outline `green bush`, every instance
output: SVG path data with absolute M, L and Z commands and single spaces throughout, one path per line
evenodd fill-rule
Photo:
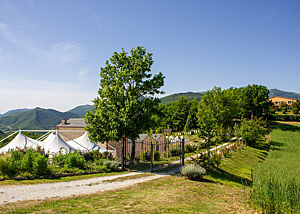
M 17 174 L 17 171 L 15 165 L 14 167 L 10 158 L 6 156 L 0 158 L 0 174 L 5 176 L 6 174 L 8 177 L 12 177 Z
M 33 163 L 35 159 L 35 155 L 36 155 L 32 150 L 28 150 L 25 154 L 22 159 L 21 165 L 21 169 L 24 173 L 25 171 L 32 172 L 33 170 Z
M 187 164 L 181 168 L 181 174 L 192 180 L 199 180 L 203 178 L 204 177 L 202 176 L 206 174 L 206 170 L 204 168 L 199 165 L 193 164 Z
M 15 149 L 17 150 L 12 150 L 7 154 L 1 158 L 0 159 L 0 173 L 3 175 L 10 177 L 14 177 L 18 175 L 22 176 L 26 176 L 45 175 L 50 173 L 50 171 L 48 167 L 47 159 L 48 158 L 43 155 L 39 151 L 31 149 L 25 150 Z
M 37 175 L 45 175 L 50 173 L 49 168 L 48 170 L 47 158 L 44 156 L 40 154 L 38 154 L 35 158 L 33 164 L 32 169 L 33 167 L 33 173 Z
M 283 114 L 286 114 L 288 109 L 287 107 L 282 107 L 281 109 Z
M 103 166 L 107 167 L 106 168 L 111 170 L 112 171 L 117 171 L 119 166 L 118 162 L 116 161 L 108 160 L 104 160 L 103 162 Z
M 65 164 L 65 166 L 69 168 L 76 168 L 83 169 L 85 165 L 85 161 L 82 155 L 77 152 L 78 151 L 74 151 L 66 155 L 65 156 L 65 160 L 64 158 Z
M 293 106 L 292 111 L 292 113 L 295 114 L 299 114 L 299 109 L 298 108 L 294 108 Z
M 114 159 L 111 153 L 107 152 L 102 153 L 97 150 L 93 150 L 82 154 L 86 162 L 87 161 L 94 161 L 102 159 L 107 159 L 112 160 Z
M 65 157 L 65 156 L 60 150 L 59 152 L 54 154 L 52 157 L 52 164 L 57 166 L 59 167 L 63 167 L 65 163 L 64 161 Z
M 239 132 L 237 136 L 241 136 L 244 141 L 249 145 L 254 146 L 256 143 L 258 141 L 265 135 L 266 129 L 264 128 L 265 122 L 259 119 L 254 119 L 246 120 L 248 119 L 244 119 L 241 121 L 240 128 L 237 130 L 235 130 L 235 133 Z M 236 129 L 238 128 L 236 127 L 235 127 Z
M 151 155 L 151 151 L 149 150 L 145 150 L 147 151 L 143 151 L 140 155 L 140 159 L 143 161 L 150 161 Z M 154 151 L 154 157 L 153 161 L 159 161 L 160 159 L 160 152 L 158 151 Z

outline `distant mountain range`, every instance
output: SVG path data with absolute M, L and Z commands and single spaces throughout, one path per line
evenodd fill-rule
M 62 112 L 52 109 L 44 109 L 40 108 L 30 109 L 20 109 L 12 110 L 4 114 L 0 118 L 0 130 L 5 132 L 13 130 L 24 129 L 32 130 L 36 129 L 39 130 L 44 129 L 46 130 L 54 128 L 60 123 L 62 119 L 77 118 L 85 116 L 86 111 L 93 110 L 93 106 L 89 105 L 81 105 L 83 106 L 78 106 L 66 112 Z M 1 136 L 1 131 L 0 134 Z
M 80 117 L 86 116 L 85 115 L 87 111 L 94 111 L 94 107 L 91 105 L 87 105 L 89 104 L 85 105 L 78 106 L 66 112 L 73 113 L 77 114 Z
M 269 97 L 272 97 L 277 96 L 289 98 L 296 99 L 300 99 L 300 94 L 298 93 L 292 92 L 288 92 L 277 89 L 270 89 L 270 92 Z
M 60 123 L 62 119 L 76 118 L 83 117 L 87 111 L 95 110 L 92 105 L 82 105 L 74 108 L 66 112 L 62 112 L 52 109 L 44 109 L 40 108 L 30 109 L 19 109 L 11 110 L 0 116 L 0 138 L 3 134 L 3 130 L 5 132 L 13 130 L 23 129 L 27 129 L 31 130 L 36 129 L 51 129 L 56 127 Z M 176 101 L 182 96 L 186 97 L 189 100 L 195 100 L 200 101 L 205 92 L 188 92 L 184 93 L 178 93 L 174 94 L 161 98 L 161 103 L 166 104 L 171 102 Z M 288 92 L 276 89 L 270 89 L 269 97 L 280 96 L 289 98 L 300 99 L 300 94 L 293 92 Z

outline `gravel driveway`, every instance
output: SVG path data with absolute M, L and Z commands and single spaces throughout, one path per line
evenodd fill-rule
M 22 185 L 18 185 L 0 186 L 0 204 L 12 203 L 17 201 L 41 199 L 41 200 L 54 197 L 67 197 L 75 195 L 88 194 L 110 190 L 113 190 L 135 185 L 139 183 L 152 180 L 160 177 L 167 176 L 166 174 L 153 174 L 153 176 L 150 176 L 113 182 L 109 183 L 104 181 L 140 174 L 142 174 L 138 172 L 134 172 L 126 174 L 94 178 L 89 179 L 66 182 L 48 183 L 42 184 Z

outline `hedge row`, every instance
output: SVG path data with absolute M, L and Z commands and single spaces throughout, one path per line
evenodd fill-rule
M 279 115 L 275 114 L 272 115 L 272 120 L 281 121 L 296 121 L 300 122 L 300 115 L 286 114 Z

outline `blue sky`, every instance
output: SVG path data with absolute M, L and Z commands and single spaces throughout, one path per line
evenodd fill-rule
M 79 105 L 89 103 L 96 96 L 100 78 L 99 73 L 105 62 L 115 51 L 119 52 L 123 48 L 128 51 L 138 45 L 145 47 L 148 51 L 153 53 L 154 63 L 152 69 L 153 73 L 161 72 L 166 76 L 164 89 L 166 95 L 178 92 L 204 91 L 218 85 L 223 88 L 244 86 L 248 84 L 263 84 L 270 88 L 276 88 L 288 91 L 300 92 L 300 1 L 253 0 L 245 1 L 235 0 L 219 1 L 183 0 L 145 1 L 147 0 L 93 1 L 66 0 L 62 1 L 29 1 L 0 0 L 0 113 L 16 108 L 33 108 L 37 106 L 45 108 L 53 108 L 64 111 Z

